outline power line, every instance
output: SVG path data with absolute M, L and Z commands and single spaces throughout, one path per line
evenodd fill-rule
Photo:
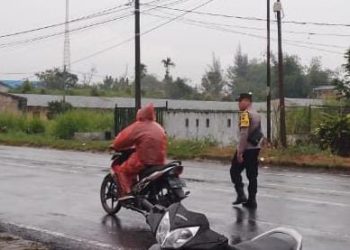
M 222 31 L 224 32 L 238 34 L 256 38 L 266 40 L 266 36 L 258 35 L 246 32 L 243 32 L 225 28 L 206 24 L 200 24 L 191 22 L 184 20 L 179 20 L 181 21 L 186 24 L 187 24 L 199 27 Z M 340 54 L 343 55 L 344 53 L 336 51 L 325 49 L 307 46 L 308 45 L 315 45 L 306 42 L 284 39 L 285 43 L 292 46 L 297 47 L 305 48 L 313 50 L 319 51 L 336 54 Z M 159 16 L 157 17 L 166 18 L 171 18 L 169 17 Z M 303 43 L 307 45 L 302 45 L 299 43 Z M 276 38 L 271 40 L 276 41 Z M 327 45 L 323 44 L 321 45 L 325 46 Z M 152 14 L 146 14 L 149 15 L 154 15 Z
M 104 53 L 115 48 L 125 44 L 133 40 L 134 38 L 135 37 L 131 37 L 121 42 L 106 48 L 98 51 L 87 56 L 81 58 L 72 62 L 72 64 L 76 64 L 77 63 L 91 58 Z M 188 14 L 186 13 L 184 13 L 173 18 L 166 22 L 160 24 L 140 34 L 140 36 L 146 35 L 147 34 L 164 26 Z M 215 0 L 208 0 L 208 1 L 193 8 L 191 9 L 194 10 L 198 9 L 200 8 L 214 1 Z
M 74 19 L 73 19 L 68 22 L 69 24 L 85 20 L 87 20 L 95 18 L 112 14 L 126 10 L 130 9 L 131 2 L 124 4 L 102 10 L 91 14 Z M 31 29 L 3 35 L 0 35 L 0 39 L 2 38 L 16 36 L 30 33 L 44 30 L 57 27 L 62 26 L 66 24 L 66 22 L 61 22 L 59 23 L 53 24 L 40 27 Z M 189 1 L 187 0 L 178 0 L 176 1 L 166 5 L 168 6 L 175 5 L 179 3 Z M 159 0 L 153 0 L 146 4 L 151 4 L 153 3 L 161 1 Z M 126 7 L 127 8 L 122 8 L 122 7 Z
M 27 39 L 15 41 L 7 43 L 0 44 L 0 48 L 1 48 L 20 45 L 34 42 L 54 37 L 64 34 L 66 33 L 64 32 L 59 32 L 47 35 L 43 35 L 38 37 Z M 131 17 L 133 15 L 132 13 L 123 16 L 114 18 L 99 22 L 84 26 L 73 29 L 70 30 L 70 33 L 87 29 L 100 25 L 119 20 L 123 19 L 127 17 Z M 174 5 L 175 5 L 179 3 L 188 1 L 190 0 L 176 0 L 178 1 L 171 2 L 165 5 L 169 6 Z M 98 13 L 104 13 L 108 10 L 110 10 L 118 7 L 114 7 Z M 153 7 L 145 11 L 153 10 L 157 8 L 158 7 Z M 150 2 L 151 3 L 161 1 L 159 0 L 155 0 Z M 118 12 L 129 9 L 129 7 L 118 11 Z M 169 2 L 169 0 L 168 0 L 164 2 Z M 122 5 L 120 6 L 124 6 L 126 5 Z
M 8 43 L 0 44 L 0 48 L 8 47 L 13 46 L 30 43 L 33 42 L 42 40 L 57 36 L 64 34 L 65 34 L 65 31 L 61 31 L 63 32 L 52 33 L 54 34 L 45 35 L 29 39 L 21 40 L 16 41 Z M 71 33 L 87 29 L 104 24 L 124 19 L 128 17 L 130 17 L 134 14 L 131 14 L 133 13 L 129 14 L 110 19 L 84 26 L 76 28 L 70 30 L 70 34 Z
M 252 28 L 250 27 L 242 26 L 238 26 L 232 25 L 222 24 L 204 21 L 201 21 L 188 18 L 182 18 L 182 19 L 178 21 L 183 21 L 190 22 L 196 24 L 200 24 L 207 25 L 213 28 L 214 29 L 219 28 L 217 27 L 221 28 L 224 26 L 242 28 Z M 346 49 L 349 47 L 336 45 L 328 44 L 317 43 L 301 41 L 296 40 L 284 39 L 284 41 L 288 41 L 296 43 L 304 44 L 309 45 L 314 45 L 323 47 L 336 48 L 342 49 Z M 165 18 L 168 19 L 172 17 L 158 15 L 149 13 L 143 13 L 150 16 L 152 16 L 161 18 Z M 264 31 L 267 29 L 259 29 L 253 28 L 255 30 Z
M 119 5 L 115 7 L 111 8 L 101 11 L 85 16 L 80 17 L 75 19 L 73 19 L 68 22 L 69 24 L 74 23 L 81 21 L 95 18 L 103 16 L 108 15 L 126 10 L 130 8 L 129 4 L 122 4 L 124 5 Z M 11 37 L 30 33 L 44 30 L 57 27 L 62 26 L 66 24 L 66 22 L 61 22 L 59 23 L 53 24 L 31 29 L 17 32 L 3 35 L 0 35 L 0 38 Z M 127 6 L 129 6 L 127 8 L 119 9 L 119 8 Z
M 350 37 L 350 34 L 329 33 L 323 33 L 315 32 L 307 31 L 309 32 L 301 31 L 297 31 L 287 30 L 282 31 L 285 33 L 296 34 L 314 36 L 325 36 L 344 37 Z M 266 28 L 250 26 L 238 25 L 229 24 L 225 23 L 220 23 L 210 22 L 213 24 L 221 26 L 231 27 L 245 29 L 262 31 L 266 32 Z M 164 14 L 170 15 L 174 15 L 175 14 L 165 12 L 161 10 L 156 10 Z M 272 29 L 272 31 L 277 31 L 276 29 Z
M 226 14 L 217 13 L 209 12 L 195 11 L 182 9 L 163 6 L 159 6 L 146 3 L 142 5 L 156 6 L 163 9 L 173 10 L 176 11 L 190 13 L 195 14 L 212 16 L 229 18 L 233 18 L 246 20 L 253 21 L 262 21 L 266 22 L 267 20 L 264 18 L 253 17 L 241 16 Z M 283 23 L 288 24 L 307 25 L 328 26 L 350 27 L 350 24 L 336 23 L 315 22 L 297 21 L 283 21 Z M 277 22 L 274 19 L 273 22 Z

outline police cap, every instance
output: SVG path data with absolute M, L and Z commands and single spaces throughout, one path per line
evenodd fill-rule
M 251 101 L 253 101 L 253 97 L 251 92 L 247 93 L 241 93 L 237 99 L 235 100 L 239 102 L 243 100 L 243 99 L 247 99 Z

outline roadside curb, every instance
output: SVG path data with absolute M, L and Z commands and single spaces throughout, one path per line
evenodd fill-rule
M 95 241 L 77 238 L 61 233 L 51 231 L 37 227 L 30 226 L 8 222 L 4 222 L 0 221 L 0 230 L 7 233 L 18 236 L 26 240 L 37 242 L 39 242 L 47 246 L 51 250 L 82 250 L 80 249 L 89 250 L 117 250 L 121 249 L 110 245 Z
M 273 161 L 275 160 L 271 160 L 264 158 L 266 159 L 262 162 L 259 163 L 267 167 L 276 168 L 281 168 L 286 167 L 294 169 L 299 169 L 320 171 L 337 172 L 343 172 L 350 173 L 350 167 L 348 167 L 340 165 L 333 165 L 331 166 L 326 164 L 324 165 L 319 165 L 303 163 L 299 163 L 287 161 L 279 160 Z M 202 161 L 206 160 L 215 161 L 226 164 L 230 164 L 232 160 L 232 157 L 224 156 L 225 157 L 219 156 L 209 156 L 203 155 L 201 156 L 193 159 L 198 161 Z

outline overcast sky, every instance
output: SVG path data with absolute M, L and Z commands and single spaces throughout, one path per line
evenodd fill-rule
M 264 58 L 266 50 L 266 41 L 262 38 L 266 35 L 265 22 L 243 20 L 194 14 L 187 14 L 185 18 L 166 25 L 142 37 L 142 62 L 146 64 L 150 73 L 163 77 L 164 71 L 161 60 L 169 55 L 177 65 L 172 71 L 172 75 L 189 78 L 192 84 L 199 84 L 201 76 L 211 61 L 212 53 L 219 57 L 225 69 L 231 62 L 237 47 L 241 45 L 243 52 L 248 54 L 250 58 Z M 82 61 L 76 61 L 117 44 L 133 36 L 133 16 L 71 34 L 71 70 L 78 73 L 87 72 L 94 66 L 97 70 L 96 81 L 106 74 L 117 76 L 125 74 L 132 78 L 134 65 L 133 41 Z M 0 38 L 0 79 L 21 79 L 32 76 L 36 72 L 55 67 L 63 67 L 63 34 L 36 42 L 27 42 L 21 45 L 13 46 L 13 42 L 26 40 L 61 32 L 65 26 L 23 35 Z M 306 65 L 312 57 L 321 57 L 325 67 L 336 70 L 344 61 L 342 54 L 350 44 L 350 27 L 304 25 L 284 24 L 285 52 L 298 55 Z M 62 22 L 65 17 L 65 0 L 12 0 L 3 2 L 0 11 L 0 36 L 16 32 Z M 284 20 L 350 24 L 350 0 L 282 0 L 285 14 Z M 215 0 L 197 11 L 210 12 L 230 15 L 265 18 L 266 14 L 266 0 Z M 73 19 L 126 3 L 129 0 L 70 0 L 70 18 Z M 151 6 L 142 6 L 142 11 L 146 12 L 142 17 L 142 31 L 147 30 L 167 21 L 166 16 L 180 15 L 180 12 L 163 9 L 146 10 Z M 191 9 L 209 0 L 159 0 L 156 4 L 181 9 Z M 71 24 L 71 29 L 131 14 L 132 8 L 112 14 Z M 203 21 L 222 24 L 226 31 L 198 27 Z M 344 34 L 349 36 L 321 36 L 289 33 L 293 31 L 326 34 Z M 273 38 L 276 38 L 276 24 L 272 22 Z M 277 43 L 272 40 L 272 50 L 276 51 Z M 141 0 L 142 4 L 153 0 Z M 23 73 L 15 76 L 7 73 Z M 188 19 L 192 19 L 192 25 L 188 24 Z M 294 45 L 305 46 L 310 48 L 298 47 Z

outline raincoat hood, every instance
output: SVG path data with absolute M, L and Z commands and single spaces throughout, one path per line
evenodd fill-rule
M 136 118 L 137 121 L 155 121 L 155 110 L 153 104 L 149 104 L 144 107 L 138 110 Z

